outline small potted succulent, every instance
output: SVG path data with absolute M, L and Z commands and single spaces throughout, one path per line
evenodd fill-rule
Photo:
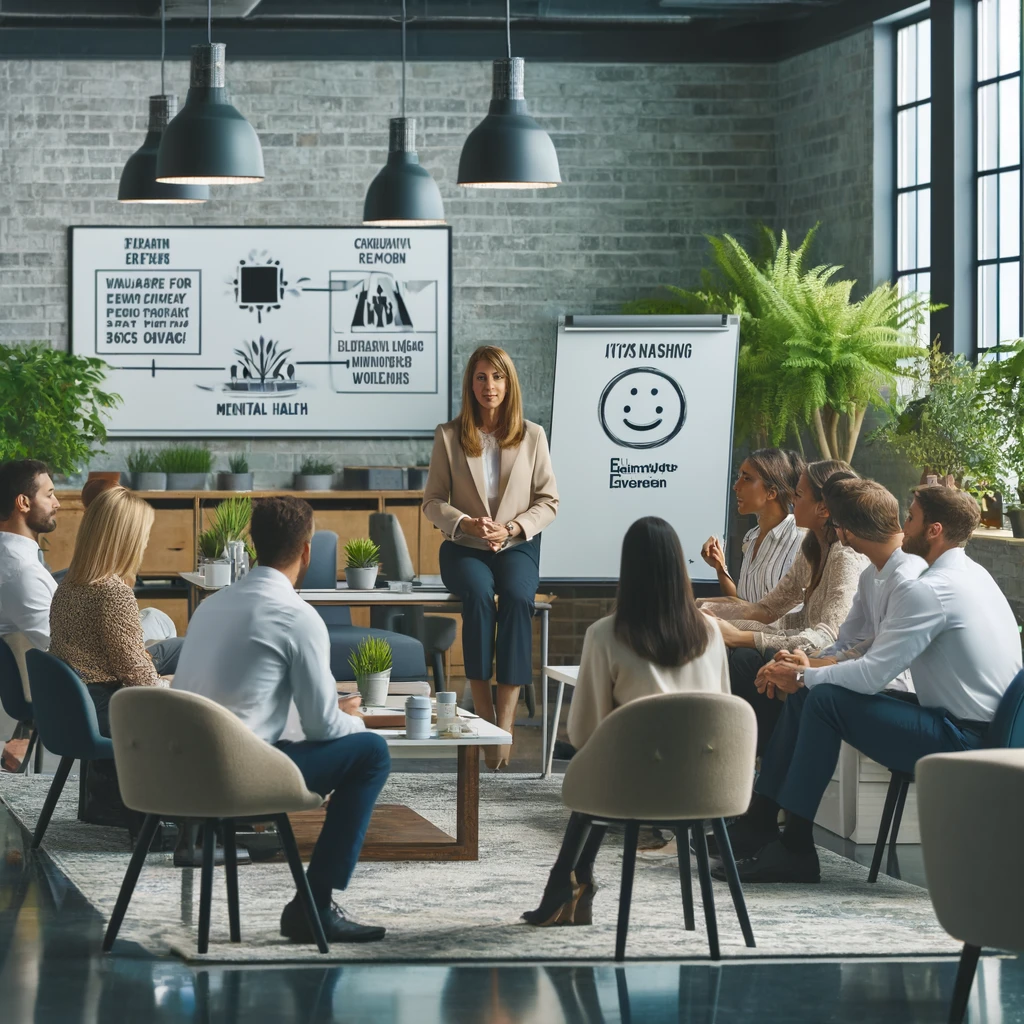
M 231 580 L 231 565 L 225 554 L 226 538 L 222 528 L 217 524 L 199 535 L 198 540 L 201 562 L 201 568 L 206 586 L 219 587 L 230 585 Z
M 182 444 L 169 447 L 159 454 L 159 466 L 167 475 L 167 486 L 169 490 L 205 490 L 207 485 L 207 476 L 210 472 L 212 464 L 212 456 L 208 448 L 203 446 Z
M 247 457 L 245 453 L 237 453 L 229 456 L 229 472 L 218 472 L 218 488 L 222 490 L 241 491 L 251 491 L 253 487 L 253 475 L 250 471 Z
M 374 588 L 377 575 L 380 553 L 378 545 L 368 538 L 353 538 L 344 545 L 346 560 L 345 572 L 348 589 L 359 590 L 370 590 Z
M 335 465 L 328 460 L 318 459 L 307 456 L 302 462 L 300 468 L 294 477 L 294 489 L 305 491 L 324 491 L 332 489 L 334 475 L 336 471 Z
M 349 664 L 355 676 L 358 690 L 366 707 L 379 707 L 386 705 L 392 666 L 392 650 L 390 644 L 382 637 L 366 636 L 349 655 Z
M 129 453 L 126 462 L 131 480 L 131 489 L 138 491 L 162 491 L 167 489 L 167 474 L 160 469 L 158 454 L 154 450 L 138 448 Z

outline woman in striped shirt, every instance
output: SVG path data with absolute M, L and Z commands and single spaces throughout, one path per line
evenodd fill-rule
M 785 575 L 799 552 L 805 532 L 796 525 L 790 510 L 801 474 L 805 467 L 804 460 L 795 452 L 770 447 L 752 452 L 742 463 L 733 490 L 736 496 L 738 515 L 756 515 L 758 522 L 743 538 L 743 558 L 738 582 L 734 582 L 728 571 L 721 541 L 716 536 L 708 539 L 701 551 L 703 560 L 716 570 L 723 597 L 703 600 L 700 604 L 725 602 L 735 598 L 752 603 L 760 602 Z

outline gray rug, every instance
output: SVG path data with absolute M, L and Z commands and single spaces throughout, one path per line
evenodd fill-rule
M 169 854 L 151 854 L 137 886 L 118 940 L 136 942 L 153 954 L 175 953 L 187 959 L 224 962 L 601 960 L 613 957 L 622 839 L 610 835 L 597 863 L 598 893 L 593 927 L 530 928 L 518 920 L 522 911 L 536 906 L 568 817 L 560 799 L 560 779 L 507 774 L 481 777 L 480 861 L 461 863 L 364 863 L 340 901 L 354 919 L 388 926 L 386 940 L 365 946 L 335 946 L 323 957 L 313 947 L 288 944 L 277 932 L 281 908 L 295 894 L 286 864 L 254 864 L 239 868 L 243 944 L 229 944 L 223 869 L 216 870 L 210 952 L 202 958 L 196 954 L 199 871 L 174 868 Z M 811 886 L 748 885 L 745 896 L 758 948 L 745 948 L 725 883 L 714 883 L 722 957 L 912 956 L 959 953 L 959 946 L 938 926 L 926 890 L 882 875 L 876 885 L 867 885 L 867 869 L 830 852 L 820 849 L 823 882 Z M 77 783 L 69 779 L 42 846 L 67 877 L 106 918 L 110 914 L 130 856 L 127 832 L 76 822 Z M 627 952 L 629 959 L 706 958 L 708 954 L 697 882 L 694 876 L 697 932 L 684 931 L 677 863 L 672 861 L 638 863 Z M 380 802 L 407 804 L 453 835 L 456 779 L 450 774 L 395 774 L 389 781 Z M 0 798 L 27 829 L 34 827 L 50 779 L 1 773 Z

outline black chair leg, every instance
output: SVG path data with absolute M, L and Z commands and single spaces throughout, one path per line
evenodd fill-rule
M 714 901 L 707 846 L 702 821 L 692 822 L 691 828 L 693 835 L 696 857 L 711 959 L 716 961 L 720 959 L 720 954 Z
M 43 769 L 44 746 L 39 737 L 38 730 L 33 730 L 33 738 L 35 741 L 35 759 L 33 768 L 34 774 L 41 774 Z
M 634 820 L 626 823 L 623 853 L 623 861 L 616 937 L 615 960 L 620 962 L 624 959 L 635 870 L 636 854 L 639 836 L 639 823 Z
M 146 816 L 120 889 L 111 918 L 105 933 L 102 945 L 103 952 L 110 952 L 118 933 L 159 823 L 159 815 L 150 814 Z
M 74 758 L 68 757 L 63 757 L 55 773 L 33 835 L 32 849 L 37 849 L 41 842 L 74 762 Z
M 443 692 L 446 688 L 446 683 L 443 664 L 443 652 L 435 649 L 431 653 L 432 668 L 433 672 L 435 692 Z
M 281 814 L 274 819 L 281 843 L 285 851 L 296 888 L 305 910 L 308 922 L 315 938 L 318 949 L 322 954 L 330 951 L 317 908 L 314 903 L 313 898 L 290 823 L 286 814 Z
M 211 818 L 204 822 L 199 916 L 197 949 L 199 954 L 208 953 L 213 876 L 216 843 L 215 824 Z
M 905 805 L 911 781 L 909 777 L 904 776 L 902 780 L 896 803 L 893 819 L 890 831 L 887 864 L 887 873 L 891 876 L 895 875 L 898 870 L 897 845 L 898 837 Z
M 224 858 L 228 905 L 230 938 L 230 942 L 240 942 L 240 921 L 237 864 L 237 857 L 234 820 L 226 819 L 222 822 L 223 836 Z
M 960 1024 L 964 1020 L 981 950 L 980 947 L 964 944 L 959 964 L 948 1020 L 950 1024 Z
M 869 884 L 877 881 L 883 854 L 888 838 L 898 796 L 902 777 L 900 773 L 893 772 L 888 787 L 868 878 Z
M 534 684 L 531 683 L 523 687 L 523 694 L 525 701 L 529 718 L 534 718 L 536 713 L 536 694 Z
M 33 729 L 30 733 L 29 740 L 24 757 L 18 770 L 19 774 L 28 774 L 30 769 L 33 754 L 37 740 L 38 733 Z
M 712 819 L 712 827 L 726 874 L 731 895 L 747 948 L 755 948 L 755 942 L 747 911 L 743 892 L 724 819 Z
M 695 931 L 695 923 L 692 886 L 689 834 L 688 824 L 684 822 L 678 824 L 673 830 L 676 838 L 678 853 L 678 865 L 684 914 L 684 923 L 686 931 Z

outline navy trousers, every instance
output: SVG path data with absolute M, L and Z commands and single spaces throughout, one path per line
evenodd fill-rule
M 388 777 L 391 762 L 386 742 L 377 734 L 366 731 L 327 741 L 278 742 L 277 747 L 298 766 L 309 789 L 324 796 L 331 794 L 325 821 L 315 846 L 307 872 L 311 881 L 329 882 L 332 889 L 345 889 L 354 871 L 376 800 Z
M 841 740 L 886 767 L 911 774 L 917 761 L 928 754 L 976 749 L 982 745 L 986 727 L 954 723 L 943 708 L 927 707 L 883 694 L 865 695 L 830 683 L 802 689 L 789 696 L 765 753 L 755 790 L 801 817 L 812 821 L 838 762 Z
M 532 647 L 532 621 L 535 597 L 539 583 L 539 538 L 532 540 L 500 552 L 472 548 L 447 541 L 442 544 L 439 555 L 441 577 L 447 590 L 458 596 L 463 608 L 463 648 L 466 676 L 471 679 L 490 680 L 496 655 L 497 664 L 496 679 L 498 683 L 518 686 L 529 685 L 533 680 Z M 499 603 L 495 609 L 495 595 Z

